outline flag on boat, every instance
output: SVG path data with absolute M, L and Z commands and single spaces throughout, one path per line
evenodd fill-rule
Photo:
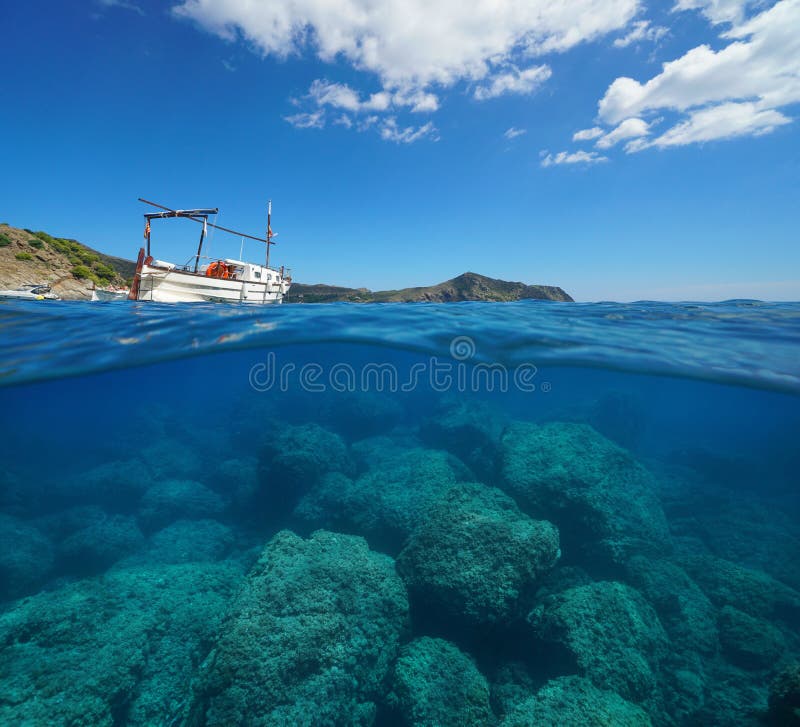
M 144 231 L 144 238 L 148 238 L 150 234 L 150 226 L 149 219 L 146 223 Z

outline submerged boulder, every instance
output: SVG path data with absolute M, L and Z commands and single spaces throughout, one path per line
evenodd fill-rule
M 433 415 L 425 419 L 420 426 L 420 437 L 427 446 L 451 452 L 465 462 L 480 478 L 489 480 L 493 478 L 499 441 L 505 422 L 495 410 L 480 401 L 457 399 L 448 399 L 440 404 Z
M 783 638 L 780 631 L 764 619 L 752 616 L 730 606 L 725 606 L 721 609 L 719 617 L 720 639 L 725 657 L 736 666 L 749 670 L 768 669 L 779 660 L 784 650 Z
M 337 472 L 352 474 L 352 464 L 345 444 L 340 436 L 315 424 L 306 424 L 285 427 L 264 443 L 259 454 L 258 476 L 266 510 L 280 514 L 291 510 L 297 499 L 318 482 L 326 473 Z
M 800 624 L 800 592 L 776 580 L 762 571 L 744 567 L 736 563 L 712 556 L 700 555 L 681 558 L 681 564 L 714 604 L 720 607 L 730 605 L 745 613 L 770 620 L 779 619 L 796 625 Z
M 354 480 L 340 474 L 333 474 L 326 477 L 302 499 L 295 511 L 296 517 L 311 527 L 325 527 L 365 536 L 373 548 L 393 554 L 398 552 L 409 535 L 421 522 L 438 498 L 452 485 L 467 475 L 465 468 L 454 457 L 441 451 L 416 448 L 408 450 L 392 448 L 390 452 L 381 454 L 372 468 Z
M 212 518 L 225 510 L 225 502 L 219 495 L 200 483 L 192 480 L 168 480 L 156 483 L 147 490 L 141 501 L 139 519 L 143 527 L 149 531 L 157 530 L 179 519 L 197 519 Z
M 796 663 L 784 668 L 773 681 L 770 687 L 769 695 L 767 723 L 774 727 L 800 727 L 800 664 Z
M 643 702 L 652 697 L 656 686 L 655 670 L 667 651 L 668 640 L 659 619 L 647 601 L 633 588 L 618 582 L 599 582 L 575 587 L 548 598 L 528 615 L 528 620 L 538 638 L 563 649 L 579 671 L 597 686 L 615 691 L 625 698 L 635 702 Z
M 0 725 L 154 725 L 180 724 L 185 717 L 190 686 L 196 665 L 206 656 L 209 644 L 218 627 L 227 601 L 241 579 L 241 571 L 228 565 L 189 565 L 115 569 L 101 578 L 82 580 L 24 599 L 0 615 Z
M 51 571 L 54 561 L 54 552 L 51 542 L 39 529 L 24 521 L 8 515 L 0 514 L 0 600 L 13 599 L 30 593 L 43 583 Z
M 438 638 L 422 637 L 403 647 L 395 667 L 389 701 L 400 723 L 409 727 L 425 726 L 448 727 L 484 727 L 493 723 L 488 684 L 471 659 L 450 642 Z
M 60 505 L 64 506 L 89 504 L 101 506 L 106 510 L 113 512 L 126 512 L 131 510 L 151 484 L 152 473 L 150 467 L 137 458 L 103 463 L 89 470 L 53 483 L 53 492 L 49 500 L 51 505 Z
M 282 530 L 267 545 L 230 610 L 215 649 L 204 666 L 196 689 L 190 724 L 211 726 L 245 724 L 255 727 L 281 725 L 369 725 L 375 720 L 376 702 L 385 695 L 389 674 L 408 624 L 408 599 L 402 582 L 396 574 L 392 558 L 370 551 L 363 538 L 319 531 L 306 540 Z
M 531 727 L 539 725 L 558 725 L 566 727 L 650 727 L 652 721 L 643 709 L 627 701 L 614 692 L 599 688 L 586 679 L 576 676 L 568 676 L 550 680 L 536 694 L 513 709 L 500 724 L 500 727 Z
M 58 546 L 59 566 L 71 573 L 90 574 L 104 571 L 117 561 L 143 547 L 145 540 L 133 517 L 120 515 L 105 515 L 95 521 L 65 538 Z
M 414 602 L 424 612 L 432 611 L 443 617 L 475 624 L 502 624 L 524 614 L 525 604 L 530 607 L 538 578 L 554 565 L 559 555 L 559 538 L 557 528 L 545 521 L 536 521 L 521 513 L 512 499 L 497 489 L 478 484 L 461 484 L 449 488 L 434 505 L 414 532 L 398 558 L 398 570 L 405 581 Z
M 624 450 L 587 425 L 572 423 L 552 423 L 541 425 L 519 422 L 507 428 L 501 441 L 501 475 L 503 486 L 523 507 L 536 516 L 551 520 L 562 531 L 562 547 L 569 561 L 578 555 L 584 560 L 620 564 L 633 554 L 658 554 L 668 549 L 670 541 L 666 520 L 657 496 L 652 476 Z

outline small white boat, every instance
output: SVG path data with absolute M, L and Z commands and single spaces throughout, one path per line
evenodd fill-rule
M 258 304 L 281 303 L 291 284 L 291 278 L 287 269 L 269 267 L 269 257 L 274 235 L 271 229 L 271 201 L 268 207 L 267 234 L 265 239 L 243 234 L 208 222 L 208 216 L 218 214 L 218 209 L 175 210 L 141 199 L 140 200 L 164 211 L 144 214 L 146 247 L 140 249 L 134 278 L 128 298 L 132 300 L 164 302 L 224 302 Z M 203 226 L 197 252 L 186 264 L 180 265 L 156 259 L 150 253 L 151 220 L 178 217 L 200 222 Z M 266 244 L 266 257 L 264 265 L 231 258 L 208 259 L 201 255 L 208 227 Z M 210 260 L 202 265 L 201 260 Z
M 50 286 L 45 284 L 26 284 L 17 289 L 9 290 L 0 290 L 0 298 L 9 299 L 44 300 L 60 300 L 59 296 L 52 292 Z

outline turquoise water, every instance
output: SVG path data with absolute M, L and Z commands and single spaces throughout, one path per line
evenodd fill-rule
M 61 725 L 728 725 L 793 724 L 800 688 L 800 446 L 800 305 L 734 301 L 718 304 L 558 304 L 529 302 L 506 304 L 281 306 L 268 308 L 17 302 L 0 305 L 0 724 Z

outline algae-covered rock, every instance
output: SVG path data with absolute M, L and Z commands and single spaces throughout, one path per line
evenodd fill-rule
M 715 608 L 700 588 L 678 564 L 666 559 L 652 559 L 636 555 L 626 563 L 626 572 L 630 581 L 654 607 L 670 639 L 673 649 L 694 651 L 705 656 L 710 656 L 716 653 L 719 647 L 719 642 Z
M 504 488 L 526 509 L 536 516 L 553 521 L 562 533 L 562 548 L 570 560 L 579 553 L 585 559 L 622 563 L 633 554 L 659 553 L 669 548 L 669 534 L 663 511 L 656 495 L 653 477 L 623 449 L 584 424 L 554 423 L 542 425 L 515 423 L 505 430 L 501 443 L 501 475 Z
M 769 692 L 767 723 L 774 727 L 800 727 L 800 664 L 795 663 L 784 668 L 772 682 Z
M 550 725 L 562 727 L 649 727 L 652 721 L 643 709 L 627 701 L 613 691 L 599 688 L 586 679 L 576 676 L 568 676 L 550 680 L 536 694 L 513 709 L 500 724 L 500 727 L 531 727 Z
M 69 505 L 90 504 L 98 505 L 111 512 L 124 512 L 133 507 L 151 484 L 152 473 L 150 467 L 137 458 L 103 463 L 77 475 L 52 482 L 51 504 Z
M 50 572 L 54 562 L 54 552 L 50 540 L 31 524 L 11 516 L 0 514 L 0 600 L 17 598 L 30 592 L 43 583 Z
M 353 468 L 345 443 L 340 436 L 315 424 L 305 424 L 286 427 L 266 441 L 260 450 L 258 472 L 265 508 L 272 513 L 281 514 L 292 509 L 298 498 L 306 492 L 327 473 L 336 472 L 352 474 Z
M 199 520 L 179 520 L 152 534 L 140 552 L 124 560 L 125 564 L 213 562 L 221 560 L 229 554 L 235 542 L 235 536 L 231 528 L 216 521 L 207 519 Z
M 778 661 L 784 649 L 782 633 L 765 619 L 751 616 L 730 606 L 724 606 L 720 612 L 719 619 L 720 639 L 725 657 L 732 663 L 741 668 L 750 670 L 767 669 Z
M 538 578 L 555 564 L 559 554 L 558 530 L 547 521 L 536 521 L 521 513 L 512 499 L 497 489 L 478 484 L 463 484 L 450 487 L 431 508 L 398 557 L 398 569 L 408 588 L 415 606 L 426 612 L 432 610 L 443 616 L 475 624 L 502 624 L 520 615 L 525 605 L 530 605 Z
M 189 687 L 196 665 L 204 658 L 230 596 L 241 579 L 241 571 L 229 565 L 144 567 L 112 571 L 101 578 L 83 580 L 25 599 L 0 616 L 0 725 L 158 725 L 179 724 L 188 704 Z
M 192 480 L 168 480 L 153 484 L 142 497 L 139 515 L 139 519 L 143 527 L 150 531 L 157 530 L 179 519 L 197 519 L 212 518 L 225 510 L 225 503 L 219 495 L 200 483 Z
M 354 480 L 338 474 L 326 477 L 302 499 L 294 513 L 302 521 L 313 527 L 325 527 L 365 536 L 372 547 L 393 554 L 398 552 L 409 535 L 420 523 L 437 499 L 452 485 L 467 475 L 465 468 L 452 455 L 439 451 L 416 448 L 409 450 L 394 450 L 378 459 L 374 467 Z
M 482 402 L 460 399 L 448 399 L 440 404 L 434 414 L 423 421 L 420 427 L 420 437 L 425 444 L 431 447 L 448 451 L 459 457 L 482 479 L 491 477 L 494 472 L 498 446 L 505 420 L 493 409 Z
M 642 702 L 651 697 L 656 687 L 656 667 L 667 651 L 668 640 L 659 619 L 647 601 L 633 588 L 618 582 L 599 582 L 573 588 L 548 598 L 528 615 L 528 619 L 538 637 L 544 641 L 559 645 L 570 655 L 577 669 L 597 686 L 615 691 L 625 698 L 635 702 Z
M 720 607 L 730 605 L 752 616 L 770 619 L 779 618 L 796 624 L 800 623 L 800 593 L 773 578 L 764 572 L 744 567 L 732 562 L 711 556 L 688 556 L 681 559 L 681 564 L 714 604 Z
M 390 431 L 400 421 L 403 411 L 396 397 L 374 392 L 331 392 L 324 400 L 317 414 L 317 419 L 350 441 L 361 439 Z
M 97 520 L 73 533 L 60 542 L 58 547 L 59 565 L 72 573 L 89 574 L 102 572 L 122 558 L 143 547 L 144 538 L 133 517 L 120 515 L 107 515 Z
M 411 727 L 484 727 L 494 722 L 490 704 L 488 684 L 471 659 L 450 642 L 438 638 L 422 637 L 403 647 L 394 670 L 390 702 L 401 724 Z
M 385 694 L 387 680 L 408 623 L 408 599 L 402 582 L 395 573 L 393 559 L 370 551 L 363 538 L 318 531 L 306 540 L 284 530 L 271 539 L 232 606 L 215 649 L 203 667 L 192 710 L 191 724 L 204 725 L 298 726 L 303 725 L 369 725 L 375 719 L 375 702 Z

